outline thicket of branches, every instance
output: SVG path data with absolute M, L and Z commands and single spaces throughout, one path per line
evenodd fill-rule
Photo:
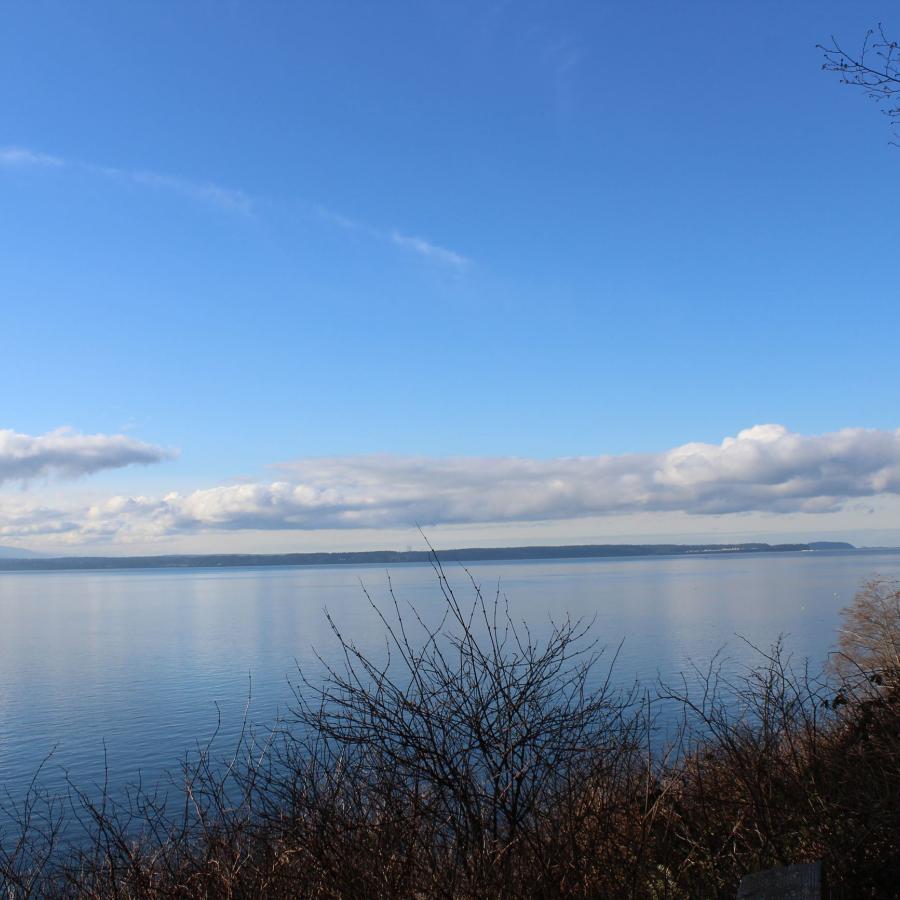
M 414 607 L 395 602 L 380 614 L 390 651 L 376 661 L 331 624 L 343 652 L 343 665 L 327 668 L 324 680 L 300 680 L 292 720 L 260 738 L 247 728 L 232 760 L 215 760 L 208 748 L 190 759 L 166 791 L 135 788 L 116 802 L 106 790 L 96 799 L 72 787 L 63 802 L 42 795 L 38 778 L 23 802 L 6 805 L 7 826 L 0 840 L 0 890 L 8 897 L 232 898 L 733 897 L 742 874 L 770 866 L 823 859 L 834 897 L 893 897 L 900 879 L 900 703 L 897 653 L 900 585 L 882 580 L 869 583 L 846 612 L 837 662 L 819 677 L 792 665 L 782 646 L 760 654 L 759 666 L 738 679 L 715 667 L 649 694 L 615 688 L 587 623 L 562 620 L 538 643 L 498 596 L 486 599 L 473 583 L 463 604 L 437 566 L 444 602 L 440 622 L 430 627 Z M 659 704 L 682 711 L 682 728 L 668 752 L 661 751 L 653 715 Z
M 883 25 L 867 30 L 859 49 L 849 51 L 832 36 L 830 45 L 819 45 L 825 56 L 824 70 L 838 73 L 842 83 L 861 90 L 868 99 L 883 105 L 882 111 L 889 118 L 896 145 L 900 140 L 900 105 L 897 100 L 900 95 L 900 44 L 888 36 Z

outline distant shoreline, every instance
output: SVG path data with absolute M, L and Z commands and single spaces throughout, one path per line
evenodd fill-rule
M 201 554 L 121 557 L 64 557 L 0 559 L 0 571 L 45 571 L 112 570 L 159 568 L 229 568 L 273 566 L 384 565 L 428 562 L 434 558 L 430 551 L 355 551 L 351 552 L 321 552 L 270 554 Z M 651 557 L 693 555 L 748 554 L 834 550 L 865 552 L 846 542 L 811 542 L 778 544 L 756 543 L 682 545 L 676 544 L 612 544 L 445 549 L 434 551 L 441 562 L 466 562 Z

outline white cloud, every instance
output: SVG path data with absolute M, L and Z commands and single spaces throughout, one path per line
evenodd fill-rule
M 470 264 L 470 260 L 460 254 L 418 237 L 403 235 L 395 230 L 390 233 L 390 241 L 398 246 L 411 251 L 425 258 L 445 264 L 460 270 L 467 268 Z
M 0 483 L 12 481 L 22 482 L 44 476 L 76 477 L 135 464 L 147 464 L 159 462 L 172 456 L 171 451 L 121 435 L 80 434 L 69 429 L 61 428 L 43 435 L 33 436 L 0 429 Z M 0 508 L 0 523 L 6 518 Z
M 0 148 L 0 165 L 11 166 L 61 167 L 66 165 L 65 161 L 60 158 L 18 147 Z
M 78 170 L 107 178 L 121 180 L 152 188 L 171 191 L 228 211 L 251 214 L 254 206 L 253 198 L 241 190 L 224 187 L 212 182 L 188 179 L 146 170 L 137 170 L 93 164 L 54 156 L 19 147 L 0 147 L 0 167 L 64 168 Z
M 0 167 L 15 168 L 67 169 L 80 171 L 104 178 L 127 182 L 152 189 L 167 190 L 226 211 L 250 215 L 255 211 L 257 200 L 246 192 L 208 181 L 185 178 L 150 170 L 122 168 L 63 158 L 16 146 L 0 147 Z M 395 229 L 387 230 L 373 227 L 323 207 L 318 207 L 317 211 L 321 218 L 346 230 L 357 231 L 415 254 L 429 261 L 449 267 L 461 272 L 471 266 L 471 260 L 459 253 L 418 236 L 408 235 Z
M 362 457 L 306 459 L 279 466 L 279 480 L 227 485 L 158 497 L 113 497 L 79 510 L 25 510 L 11 516 L 0 511 L 0 536 L 8 538 L 40 534 L 40 528 L 74 530 L 69 539 L 123 541 L 208 532 L 348 529 L 573 520 L 588 517 L 671 513 L 705 516 L 745 513 L 795 514 L 835 512 L 864 498 L 900 494 L 900 431 L 849 429 L 817 436 L 799 435 L 779 425 L 760 425 L 715 444 L 689 443 L 660 453 L 550 459 Z
M 321 218 L 348 231 L 360 232 L 381 241 L 386 241 L 404 250 L 411 252 L 429 261 L 447 266 L 460 272 L 470 267 L 473 261 L 463 255 L 422 238 L 404 234 L 395 229 L 387 230 L 376 228 L 320 206 L 316 209 Z
M 249 214 L 253 212 L 254 204 L 253 199 L 243 191 L 226 187 L 210 182 L 194 181 L 148 171 L 135 171 L 131 172 L 121 172 L 122 176 L 129 178 L 139 184 L 174 191 L 225 210 Z

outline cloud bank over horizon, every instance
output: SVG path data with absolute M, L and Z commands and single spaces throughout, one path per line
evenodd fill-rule
M 61 428 L 42 435 L 34 436 L 0 428 L 0 486 L 5 482 L 25 483 L 32 479 L 51 476 L 66 478 L 75 478 L 136 464 L 145 465 L 161 462 L 175 456 L 174 452 L 158 446 L 136 440 L 124 435 L 82 434 L 68 428 Z M 0 505 L 0 526 L 4 519 L 3 509 Z
M 202 533 L 339 529 L 374 529 L 421 526 L 572 520 L 587 517 L 679 512 L 696 517 L 749 513 L 782 514 L 838 512 L 851 502 L 900 493 L 900 431 L 846 429 L 822 435 L 799 435 L 780 425 L 756 425 L 718 443 L 689 443 L 662 452 L 550 459 L 371 456 L 304 459 L 278 465 L 278 479 L 225 485 L 158 496 L 113 496 L 87 506 L 64 508 L 17 499 L 15 503 L 0 503 L 0 541 L 62 534 L 68 543 L 123 543 Z M 0 478 L 23 478 L 25 471 L 82 474 L 116 465 L 158 461 L 166 451 L 119 436 L 81 436 L 58 431 L 46 436 L 13 467 L 13 454 L 3 452 L 5 432 L 0 432 Z

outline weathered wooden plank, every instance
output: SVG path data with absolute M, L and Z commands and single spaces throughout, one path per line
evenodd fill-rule
M 749 874 L 742 879 L 738 891 L 737 900 L 823 900 L 823 876 L 821 860 L 813 863 L 792 865 Z

